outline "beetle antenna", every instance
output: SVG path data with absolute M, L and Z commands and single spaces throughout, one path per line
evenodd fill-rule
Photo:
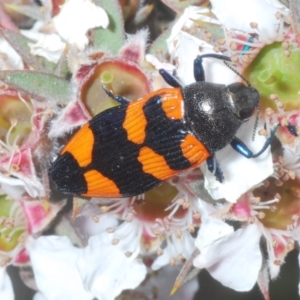
M 256 106 L 256 117 L 254 126 L 253 130 L 252 139 L 253 142 L 255 140 L 255 136 L 258 124 L 259 116 L 260 109 L 259 106 Z
M 247 83 L 248 87 L 251 87 L 251 85 L 249 81 L 243 76 L 231 65 L 226 61 L 223 61 L 225 65 L 229 68 L 235 73 L 239 76 Z

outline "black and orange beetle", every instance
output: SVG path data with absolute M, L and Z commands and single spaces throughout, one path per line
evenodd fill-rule
M 259 103 L 259 92 L 254 88 L 238 82 L 226 86 L 221 84 L 205 82 L 205 76 L 202 64 L 202 59 L 208 57 L 219 59 L 226 61 L 231 61 L 229 57 L 215 54 L 206 54 L 196 58 L 194 62 L 194 75 L 196 82 L 184 87 L 171 75 L 164 70 L 160 70 L 161 75 L 172 88 L 164 88 L 149 94 L 142 98 L 131 102 L 106 90 L 107 94 L 121 104 L 98 114 L 78 130 L 60 153 L 49 170 L 49 175 L 59 191 L 67 194 L 80 195 L 90 197 L 126 197 L 141 194 L 157 186 L 162 182 L 180 173 L 197 167 L 206 160 L 210 171 L 214 173 L 217 179 L 222 182 L 223 174 L 213 154 L 229 144 L 242 155 L 248 158 L 257 157 L 269 146 L 275 134 L 278 125 L 274 128 L 259 153 L 253 154 L 242 141 L 235 137 L 238 128 L 253 114 Z

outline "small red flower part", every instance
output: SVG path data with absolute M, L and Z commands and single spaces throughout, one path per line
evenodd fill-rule
M 129 37 L 126 43 L 115 57 L 108 55 L 103 52 L 91 52 L 82 58 L 75 56 L 73 69 L 76 71 L 73 77 L 73 83 L 74 87 L 77 91 L 75 99 L 59 112 L 56 112 L 58 116 L 52 123 L 49 136 L 53 138 L 62 136 L 76 127 L 84 124 L 92 117 L 106 109 L 119 104 L 114 101 L 104 92 L 103 85 L 116 95 L 121 96 L 130 100 L 136 100 L 148 94 L 152 89 L 152 84 L 149 75 L 142 66 L 144 59 L 147 34 L 146 30 Z
M 65 203 L 63 202 L 56 205 L 50 204 L 36 199 L 24 198 L 21 200 L 13 200 L 4 195 L 0 195 L 0 229 L 1 233 L 0 240 L 0 264 L 4 266 L 11 263 L 16 265 L 28 263 L 28 255 L 25 249 L 25 244 L 28 236 L 38 233 L 48 225 Z

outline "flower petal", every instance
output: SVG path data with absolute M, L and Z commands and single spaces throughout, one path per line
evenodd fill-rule
M 75 44 L 79 50 L 83 50 L 88 43 L 88 39 L 86 33 L 89 29 L 97 27 L 102 27 L 106 28 L 108 26 L 109 20 L 107 15 L 105 11 L 100 7 L 96 5 L 90 0 L 68 0 L 61 8 L 60 13 L 53 18 L 53 22 L 57 30 L 61 37 L 71 44 Z
M 194 68 L 193 61 L 198 55 L 208 53 L 215 53 L 212 45 L 194 36 L 186 31 L 186 28 L 190 28 L 195 25 L 196 21 L 206 22 L 215 24 L 219 24 L 219 21 L 213 18 L 206 16 L 210 11 L 206 8 L 202 8 L 190 6 L 186 9 L 184 13 L 172 28 L 171 36 L 167 39 L 168 48 L 172 58 L 176 58 L 178 65 L 176 69 L 177 75 L 181 82 L 186 85 L 194 82 Z M 203 61 L 203 65 L 205 72 L 206 80 L 210 82 L 228 84 L 236 81 L 236 74 L 229 69 L 222 61 L 214 59 L 206 59 Z
M 42 236 L 35 240 L 30 238 L 27 243 L 27 249 L 29 252 L 32 265 L 36 280 L 36 283 L 41 293 L 49 300 L 66 299 L 71 300 L 84 299 L 89 300 L 93 299 L 93 295 L 86 291 L 83 286 L 81 278 L 75 263 L 79 257 L 80 249 L 74 247 L 66 237 L 50 236 Z
M 256 32 L 262 41 L 268 44 L 278 39 L 278 31 L 280 26 L 283 27 L 283 19 L 275 17 L 277 12 L 287 16 L 289 10 L 277 0 L 268 1 L 270 0 L 252 0 L 248 1 L 232 0 L 228 1 L 218 0 L 211 0 L 212 7 L 212 11 L 226 28 L 240 30 L 249 33 Z M 251 23 L 257 23 L 258 29 L 251 27 Z
M 52 62 L 57 63 L 61 56 L 66 44 L 61 41 L 60 37 L 56 34 L 52 34 L 48 35 L 45 35 L 40 38 L 36 43 L 30 43 L 28 44 L 30 48 L 31 52 L 31 54 L 44 57 L 48 60 Z
M 77 216 L 75 220 L 71 222 L 70 226 L 74 227 L 76 232 L 80 237 L 81 240 L 87 244 L 88 244 L 88 240 L 91 236 L 99 234 L 106 231 L 108 227 L 109 228 L 114 228 L 118 226 L 118 221 L 116 217 L 108 214 L 103 214 L 101 215 L 96 212 L 99 208 L 93 200 L 91 200 L 86 204 L 84 205 Z
M 202 252 L 203 250 L 215 241 L 225 236 L 234 232 L 234 231 L 233 227 L 227 224 L 221 220 L 206 216 L 202 216 L 201 219 L 201 226 L 198 233 L 197 238 L 195 242 L 196 247 Z
M 181 82 L 185 85 L 187 85 L 195 82 L 194 73 L 194 59 L 199 55 L 209 53 L 215 53 L 213 46 L 182 31 L 178 36 L 177 40 L 178 46 L 174 52 L 175 58 L 176 56 L 178 62 L 178 66 L 176 69 L 177 75 Z M 222 84 L 228 84 L 236 81 L 236 74 L 227 67 L 221 60 L 215 59 L 203 59 L 203 66 L 205 73 L 205 77 L 208 82 L 212 82 Z M 199 48 L 202 48 L 200 53 Z
M 10 45 L 3 37 L 0 37 L 0 47 L 1 51 L 0 62 L 1 71 L 2 70 L 23 69 L 23 63 L 21 58 L 19 55 Z
M 42 293 L 38 292 L 34 295 L 33 300 L 48 300 Z
M 253 287 L 257 280 L 262 263 L 262 257 L 259 243 L 261 234 L 256 225 L 250 225 L 231 234 L 224 236 L 224 238 L 218 240 L 209 246 L 203 249 L 202 253 L 194 259 L 194 265 L 201 269 L 206 268 L 213 278 L 219 281 L 224 285 L 237 291 L 248 291 Z
M 171 242 L 167 243 L 167 244 L 163 251 L 163 254 L 157 257 L 153 263 L 151 267 L 152 270 L 157 270 L 169 264 L 171 259 L 175 259 L 179 252 L 181 256 L 186 259 L 190 257 L 194 249 L 194 239 L 190 234 L 189 232 L 184 231 L 183 230 L 182 235 L 179 239 L 173 235 L 168 238 L 173 242 Z
M 6 268 L 2 267 L 0 269 L 0 290 L 1 300 L 10 300 L 14 299 L 14 294 L 12 284 L 10 278 L 7 273 L 6 270 Z
M 28 230 L 31 234 L 37 233 L 48 226 L 51 221 L 56 217 L 58 213 L 66 203 L 66 201 L 62 201 L 55 203 L 48 203 L 37 200 L 32 199 L 25 201 L 21 201 L 22 207 L 26 218 Z
M 13 199 L 20 199 L 22 196 L 26 191 L 26 187 L 25 183 L 21 180 L 20 179 L 6 176 L 0 173 L 1 193 L 7 194 L 8 195 Z
M 112 245 L 111 241 L 108 234 L 104 234 L 91 237 L 89 240 L 89 244 L 82 252 L 78 259 L 77 263 L 85 288 L 91 292 L 96 297 L 102 300 L 108 300 L 113 299 L 120 294 L 123 289 L 134 289 L 143 281 L 146 275 L 146 267 L 142 262 L 136 259 L 138 253 L 134 253 L 128 258 L 118 245 Z M 127 276 L 129 272 L 131 276 Z

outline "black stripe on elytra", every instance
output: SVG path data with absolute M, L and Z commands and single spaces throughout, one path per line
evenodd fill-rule
M 149 174 L 143 172 L 141 163 L 137 159 L 139 154 L 140 146 L 132 142 L 127 139 L 127 133 L 123 126 L 127 110 L 128 104 L 124 104 L 107 110 L 96 116 L 91 120 L 89 126 L 94 135 L 94 146 L 92 154 L 93 158 L 92 163 L 84 169 L 85 171 L 93 169 L 98 170 L 106 177 L 114 181 L 123 196 L 133 196 L 144 192 L 158 185 L 161 181 Z
M 85 179 L 83 175 L 83 172 L 73 155 L 66 151 L 63 155 L 59 155 L 58 157 L 49 169 L 48 173 L 51 180 L 55 183 L 57 190 L 63 193 L 68 194 L 73 194 L 78 195 L 87 193 L 87 184 Z
M 157 153 L 163 156 L 171 169 L 176 170 L 183 170 L 191 167 L 190 161 L 184 157 L 180 145 L 184 139 L 188 132 L 186 130 L 182 120 L 173 120 L 168 118 L 162 107 L 161 96 L 155 96 L 147 102 L 146 102 L 143 108 L 147 120 L 146 131 L 146 138 L 143 144 L 149 147 Z

